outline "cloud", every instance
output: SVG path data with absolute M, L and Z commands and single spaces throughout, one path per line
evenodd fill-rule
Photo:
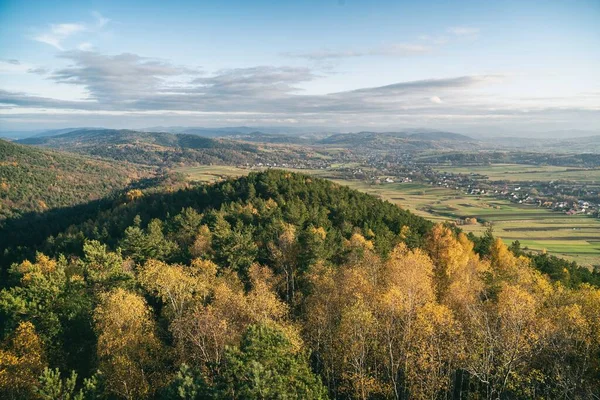
M 357 50 L 337 50 L 325 49 L 306 52 L 300 52 L 296 53 L 288 52 L 280 53 L 284 56 L 294 58 L 301 58 L 313 61 L 323 61 L 337 59 L 372 56 L 411 57 L 430 53 L 449 42 L 450 38 L 446 35 L 434 35 L 424 34 L 417 37 L 419 43 L 399 43 Z M 479 33 L 479 28 L 458 26 L 449 28 L 446 31 L 456 37 L 466 37 L 475 38 Z
M 94 23 L 82 23 L 84 22 L 71 23 L 51 24 L 49 30 L 33 37 L 33 40 L 50 45 L 61 51 L 65 50 L 63 42 L 75 35 L 86 32 L 96 32 L 101 29 L 111 21 L 95 10 L 92 14 L 95 21 Z M 83 50 L 88 50 L 91 48 L 91 44 L 84 42 L 78 47 Z M 86 45 L 87 48 L 81 48 L 81 45 Z
M 133 54 L 106 55 L 91 51 L 69 51 L 60 55 L 72 62 L 70 66 L 50 73 L 49 78 L 60 84 L 78 85 L 88 93 L 87 101 L 62 101 L 16 93 L 4 92 L 0 104 L 7 104 L 23 108 L 40 108 L 99 110 L 118 112 L 202 112 L 206 113 L 283 115 L 287 118 L 308 114 L 332 117 L 332 115 L 358 115 L 369 116 L 406 113 L 428 113 L 431 107 L 447 106 L 437 99 L 443 98 L 452 99 L 453 107 L 461 103 L 455 99 L 484 85 L 493 84 L 504 77 L 497 75 L 479 75 L 401 82 L 388 85 L 320 95 L 306 94 L 302 89 L 303 84 L 321 78 L 309 68 L 282 66 L 262 66 L 221 70 L 211 74 L 202 74 L 199 69 L 174 65 L 161 60 L 152 59 Z
M 50 25 L 50 31 L 34 37 L 34 40 L 51 45 L 59 50 L 64 50 L 62 46 L 62 42 L 69 37 L 77 33 L 82 32 L 86 30 L 86 26 L 84 24 L 76 23 L 65 23 L 61 24 L 54 24 Z
M 27 72 L 30 73 L 41 75 L 45 75 L 49 73 L 51 71 L 47 68 L 43 67 L 35 67 L 27 69 Z
M 29 108 L 45 108 L 61 110 L 77 109 L 80 110 L 91 110 L 96 109 L 99 107 L 89 102 L 81 101 L 68 101 L 30 95 L 22 92 L 13 92 L 0 89 L 0 104 L 24 107 Z
M 420 93 L 432 90 L 436 90 L 453 89 L 457 90 L 471 88 L 478 85 L 497 82 L 503 79 L 503 75 L 498 74 L 494 75 L 476 75 L 436 79 L 432 79 L 403 82 L 374 88 L 358 89 L 348 93 L 368 93 L 372 95 L 383 96 L 395 96 L 410 93 Z
M 419 40 L 440 46 L 448 43 L 449 39 L 447 36 L 441 35 L 436 36 L 428 35 L 420 35 L 418 38 Z
M 102 14 L 96 11 L 93 11 L 92 14 L 96 20 L 96 25 L 98 28 L 102 28 L 111 21 L 109 18 L 105 18 Z
M 87 42 L 82 42 L 77 46 L 78 50 L 85 51 L 89 51 L 93 49 L 93 45 L 91 43 Z
M 39 68 L 30 64 L 14 59 L 10 59 L 6 60 L 0 60 L 0 74 L 24 74 L 29 72 L 33 72 L 32 70 Z
M 295 58 L 303 58 L 315 61 L 346 58 L 370 56 L 388 56 L 405 57 L 423 54 L 430 52 L 432 50 L 428 45 L 399 43 L 374 48 L 357 51 L 347 50 L 340 51 L 334 50 L 320 50 L 311 52 L 299 53 L 283 53 L 284 56 Z
M 479 34 L 480 30 L 479 28 L 469 27 L 459 26 L 455 26 L 457 27 L 452 27 L 447 30 L 450 33 L 456 36 L 476 36 Z
M 61 53 L 61 57 L 69 61 L 69 66 L 49 73 L 48 78 L 59 84 L 73 85 L 88 94 L 85 100 L 62 100 L 20 92 L 0 91 L 0 118 L 28 118 L 35 115 L 59 115 L 67 120 L 72 116 L 83 119 L 122 118 L 139 121 L 164 118 L 192 120 L 199 124 L 203 121 L 238 124 L 273 124 L 296 120 L 298 124 L 356 126 L 411 123 L 415 126 L 431 126 L 438 123 L 473 124 L 478 121 L 573 120 L 574 115 L 590 122 L 597 110 L 584 104 L 566 103 L 559 105 L 546 101 L 524 103 L 518 99 L 497 99 L 489 95 L 490 86 L 509 78 L 500 74 L 459 76 L 400 82 L 393 84 L 325 94 L 310 94 L 302 89 L 304 84 L 323 78 L 310 68 L 285 66 L 261 66 L 220 70 L 210 74 L 204 73 L 198 68 L 177 65 L 164 61 L 128 53 L 108 55 L 92 51 L 73 50 Z M 23 67 L 23 63 L 16 64 L 4 62 L 0 66 Z
M 62 53 L 60 57 L 65 58 L 73 62 L 71 66 L 55 71 L 50 78 L 59 83 L 78 85 L 85 87 L 89 93 L 91 98 L 105 102 L 119 102 L 134 99 L 154 93 L 163 89 L 167 78 L 200 73 L 199 71 L 173 65 L 165 61 L 141 57 L 135 54 L 127 53 L 112 56 L 90 51 L 75 50 Z
M 219 71 L 214 76 L 197 78 L 191 83 L 200 85 L 193 90 L 196 92 L 202 92 L 207 95 L 234 96 L 261 96 L 270 97 L 279 96 L 298 91 L 296 84 L 313 80 L 316 76 L 307 68 L 261 66 L 256 67 L 232 69 Z

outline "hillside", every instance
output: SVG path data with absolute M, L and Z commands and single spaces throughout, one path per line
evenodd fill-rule
M 113 192 L 124 188 L 134 180 L 151 176 L 150 171 L 128 165 L 101 161 L 86 157 L 29 147 L 0 140 L 0 220 L 16 216 L 23 213 L 33 211 L 40 212 L 55 208 L 79 204 L 102 198 Z
M 70 377 L 58 390 L 81 398 L 242 399 L 264 398 L 341 399 L 419 398 L 451 397 L 457 391 L 474 398 L 485 398 L 488 392 L 503 398 L 528 398 L 528 393 L 554 399 L 568 383 L 575 398 L 590 398 L 599 388 L 600 365 L 588 358 L 600 351 L 600 342 L 590 332 L 600 332 L 600 289 L 566 280 L 559 286 L 532 266 L 551 270 L 554 260 L 542 254 L 531 260 L 488 235 L 473 242 L 463 234 L 429 222 L 391 204 L 325 180 L 285 171 L 271 171 L 170 193 L 142 193 L 132 198 L 101 202 L 50 213 L 37 230 L 27 232 L 15 224 L 0 232 L 3 266 L 17 260 L 5 273 L 0 298 L 0 369 L 3 379 L 0 394 L 3 398 L 35 398 L 36 393 L 55 393 L 58 383 Z
M 396 235 L 403 225 L 411 226 L 416 244 L 432 224 L 428 221 L 374 197 L 325 180 L 274 170 L 259 174 L 253 173 L 248 176 L 211 185 L 205 185 L 172 193 L 168 192 L 148 193 L 139 200 L 123 205 L 120 199 L 116 200 L 116 208 L 112 202 L 104 202 L 100 208 L 94 203 L 88 210 L 78 206 L 71 213 L 68 208 L 56 214 L 48 213 L 48 219 L 37 232 L 22 232 L 17 226 L 30 222 L 19 220 L 12 221 L 14 236 L 0 238 L 0 251 L 13 245 L 26 246 L 38 249 L 44 248 L 43 240 L 52 235 L 55 241 L 62 237 L 62 245 L 71 248 L 80 246 L 82 237 L 106 240 L 113 244 L 118 242 L 127 226 L 131 224 L 135 215 L 140 215 L 145 223 L 154 217 L 163 219 L 168 215 L 177 215 L 183 208 L 191 207 L 200 212 L 213 209 L 237 207 L 236 203 L 275 201 L 281 205 L 276 212 L 286 220 L 292 220 L 304 226 L 331 226 L 340 232 L 334 236 L 336 241 L 341 241 L 341 234 L 350 235 L 354 227 L 368 227 L 377 237 L 374 242 L 379 249 L 386 252 L 398 239 Z M 270 228 L 265 228 L 263 232 L 255 233 L 269 235 Z M 80 229 L 84 236 L 72 234 Z M 262 224 L 274 222 L 265 219 Z M 70 225 L 67 235 L 63 235 Z
M 331 145 L 348 148 L 381 150 L 400 149 L 406 151 L 418 151 L 440 149 L 475 149 L 479 148 L 479 144 L 476 140 L 464 135 L 449 132 L 429 131 L 422 131 L 412 132 L 364 132 L 332 135 L 319 141 L 320 144 L 327 145 Z
M 94 129 L 82 129 L 55 136 L 27 138 L 18 142 L 23 144 L 41 146 L 121 161 L 157 166 L 170 166 L 182 163 L 188 164 L 193 163 L 207 164 L 216 163 L 252 163 L 256 161 L 258 151 L 256 147 L 248 144 L 242 144 L 224 140 L 206 138 L 194 135 L 175 134 L 160 132 L 144 132 L 128 130 Z

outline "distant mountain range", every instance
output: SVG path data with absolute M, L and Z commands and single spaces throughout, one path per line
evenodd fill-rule
M 583 153 L 600 153 L 600 135 L 593 136 L 573 136 L 567 139 L 559 139 L 552 137 L 529 138 L 504 136 L 488 137 L 478 135 L 474 137 L 454 132 L 442 131 L 421 128 L 387 132 L 364 131 L 355 133 L 338 133 L 314 130 L 310 132 L 299 128 L 246 127 L 248 126 L 215 128 L 191 127 L 159 127 L 140 130 L 123 130 L 96 128 L 70 128 L 28 132 L 28 137 L 20 139 L 21 143 L 51 147 L 97 155 L 106 152 L 100 148 L 91 149 L 101 144 L 122 145 L 129 143 L 143 143 L 183 149 L 217 149 L 238 150 L 254 153 L 258 150 L 250 144 L 310 145 L 341 147 L 351 149 L 384 151 L 389 150 L 417 151 L 424 150 L 510 150 L 517 149 L 529 151 Z M 565 134 L 584 135 L 588 131 L 559 131 Z M 218 162 L 225 154 L 220 154 L 212 162 Z
M 47 147 L 104 158 L 156 166 L 170 166 L 180 163 L 199 163 L 203 164 L 222 163 L 235 163 L 252 162 L 256 160 L 257 149 L 254 145 L 218 139 L 214 139 L 193 135 L 182 134 L 178 135 L 162 132 L 144 132 L 129 130 L 97 129 L 81 129 L 53 136 L 43 136 L 21 139 L 17 143 Z
M 335 134 L 321 140 L 318 143 L 332 146 L 365 150 L 377 150 L 381 151 L 390 150 L 416 151 L 421 150 L 446 149 L 452 150 L 456 149 L 469 150 L 474 150 L 481 147 L 478 141 L 470 137 L 460 134 L 450 132 L 434 131 L 409 131 L 405 132 L 363 132 L 347 134 Z

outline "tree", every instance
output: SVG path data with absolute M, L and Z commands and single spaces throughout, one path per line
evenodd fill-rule
M 296 235 L 296 228 L 290 224 L 283 224 L 282 231 L 279 235 L 275 243 L 269 243 L 269 250 L 277 271 L 282 271 L 285 278 L 285 299 L 288 304 L 294 304 L 294 297 L 296 290 L 297 270 L 298 259 L 300 252 L 299 244 Z
M 273 288 L 274 280 L 272 273 L 268 268 L 253 265 L 249 270 L 250 289 L 246 294 L 243 284 L 233 271 L 217 277 L 216 268 L 206 269 L 203 277 L 198 274 L 197 278 L 207 282 L 210 295 L 205 298 L 198 297 L 180 316 L 172 321 L 170 327 L 173 334 L 180 361 L 198 366 L 204 372 L 211 374 L 218 374 L 226 347 L 237 344 L 248 325 L 255 323 L 277 322 L 282 321 L 287 314 L 287 307 L 276 295 Z
M 84 258 L 83 257 L 84 273 L 87 281 L 91 283 L 109 284 L 116 281 L 131 278 L 131 276 L 124 271 L 124 261 L 119 250 L 112 252 L 108 251 L 107 246 L 95 240 L 85 241 L 83 246 Z
M 465 266 L 469 261 L 471 249 L 465 249 L 462 242 L 456 239 L 453 232 L 447 227 L 441 224 L 436 224 L 427 238 L 426 248 L 434 264 L 434 280 L 436 296 L 439 302 L 444 300 L 447 294 L 452 281 L 452 276 L 458 271 L 465 268 Z M 468 242 L 465 237 L 464 243 Z
M 138 275 L 138 279 L 142 286 L 150 293 L 159 297 L 166 306 L 171 318 L 175 318 L 180 317 L 196 296 L 197 297 L 204 299 L 209 295 L 209 283 L 193 275 L 191 268 L 178 265 L 169 265 L 163 262 L 155 260 L 149 260 L 140 269 Z
M 378 300 L 376 312 L 378 320 L 378 332 L 382 346 L 383 362 L 394 397 L 398 399 L 406 395 L 409 390 L 406 382 L 401 382 L 401 376 L 407 374 L 409 365 L 408 358 L 409 349 L 415 336 L 415 321 L 419 308 L 435 299 L 433 284 L 433 265 L 430 258 L 419 249 L 411 251 L 402 242 L 393 250 L 384 266 L 382 286 L 378 292 Z
M 145 231 L 136 223 L 125 230 L 123 239 L 120 242 L 120 246 L 123 250 L 124 254 L 131 257 L 137 262 L 142 262 L 151 259 L 165 260 L 172 256 L 178 248 L 177 244 L 164 236 L 163 229 L 163 223 L 158 219 L 152 219 L 148 225 Z
M 160 396 L 161 399 L 172 400 L 207 400 L 214 399 L 214 389 L 208 384 L 199 370 L 190 367 L 184 363 L 180 365 L 180 366 L 178 371 L 173 380 Z
M 452 313 L 448 307 L 430 302 L 419 308 L 417 312 L 412 333 L 413 337 L 409 341 L 406 375 L 410 397 L 416 399 L 435 399 L 440 394 L 448 391 L 453 373 L 458 365 L 461 339 L 459 326 Z
M 75 391 L 77 380 L 77 373 L 73 370 L 70 376 L 64 380 L 61 378 L 61 374 L 58 368 L 56 369 L 45 368 L 39 378 L 38 386 L 36 389 L 36 393 L 42 400 L 83 400 L 85 399 L 83 390 Z
M 188 249 L 192 257 L 197 258 L 201 257 L 206 258 L 211 258 L 213 254 L 212 243 L 212 234 L 209 228 L 205 225 L 200 226 L 196 235 L 193 242 Z
M 7 343 L 3 343 L 0 349 L 0 393 L 4 398 L 11 399 L 25 399 L 34 397 L 34 392 L 38 378 L 46 366 L 45 361 L 45 356 L 42 342 L 36 332 L 35 328 L 31 322 L 21 322 L 12 336 L 8 339 Z
M 242 279 L 247 280 L 248 269 L 255 261 L 258 249 L 252 237 L 253 231 L 253 227 L 243 225 L 240 220 L 232 230 L 227 221 L 219 215 L 213 233 L 213 247 L 215 251 L 215 261 L 221 265 L 225 265 L 238 273 Z
M 101 370 L 106 380 L 106 387 L 109 392 L 119 397 L 130 399 L 145 397 L 152 393 L 156 388 L 160 374 L 159 359 L 161 348 L 160 343 L 154 334 L 154 324 L 151 318 L 150 310 L 143 298 L 137 295 L 118 288 L 101 296 L 100 303 L 95 311 L 94 318 L 98 339 L 97 351 Z
M 196 235 L 201 225 L 202 219 L 202 215 L 197 212 L 193 207 L 187 207 L 182 209 L 181 213 L 175 216 L 173 220 L 174 230 L 176 233 L 176 239 L 180 248 L 187 249 L 193 244 Z
M 289 334 L 275 325 L 261 324 L 249 326 L 244 333 L 239 347 L 228 348 L 223 361 L 224 366 L 222 372 L 216 379 L 215 387 L 218 398 L 245 399 L 327 399 L 326 391 L 319 378 L 310 369 L 307 358 L 301 346 L 295 343 L 300 339 L 290 339 Z

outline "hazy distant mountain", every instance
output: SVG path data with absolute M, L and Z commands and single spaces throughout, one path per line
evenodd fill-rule
M 325 145 L 333 145 L 351 148 L 371 149 L 376 150 L 403 149 L 408 151 L 432 149 L 474 149 L 479 147 L 478 141 L 468 136 L 451 132 L 433 131 L 405 131 L 401 132 L 365 132 L 342 134 L 334 134 L 318 142 Z
M 103 128 L 81 127 L 77 127 L 79 128 L 66 128 L 62 129 L 46 130 L 30 136 L 33 137 L 41 137 L 56 136 L 76 131 L 98 130 L 102 130 Z
M 490 147 L 503 148 L 509 150 L 515 149 L 542 152 L 573 153 L 600 153 L 600 135 L 590 136 L 574 137 L 566 139 L 554 138 L 532 138 L 510 137 L 493 137 L 484 140 L 486 147 Z
M 163 132 L 144 132 L 129 130 L 97 129 L 85 129 L 68 132 L 60 135 L 28 138 L 17 141 L 23 144 L 40 146 L 91 155 L 99 157 L 150 165 L 173 165 L 179 163 L 200 163 L 204 164 L 219 163 L 231 163 L 254 162 L 256 157 L 257 148 L 250 144 L 239 143 L 220 139 L 212 139 L 195 135 L 175 134 Z
M 47 129 L 39 130 L 17 131 L 0 131 L 0 137 L 3 137 L 11 139 L 22 139 L 26 138 L 37 137 L 54 136 L 70 132 L 80 130 L 84 130 L 103 129 L 101 128 L 76 127 L 74 128 L 66 128 L 46 130 Z
M 310 132 L 311 130 L 306 128 L 290 127 L 250 127 L 246 126 L 230 127 L 219 127 L 215 128 L 199 127 L 169 126 L 167 127 L 161 126 L 143 128 L 142 131 L 151 132 L 165 132 L 183 134 L 192 134 L 207 137 L 221 137 L 243 135 L 259 132 L 268 134 L 285 135 L 296 135 L 302 133 Z

